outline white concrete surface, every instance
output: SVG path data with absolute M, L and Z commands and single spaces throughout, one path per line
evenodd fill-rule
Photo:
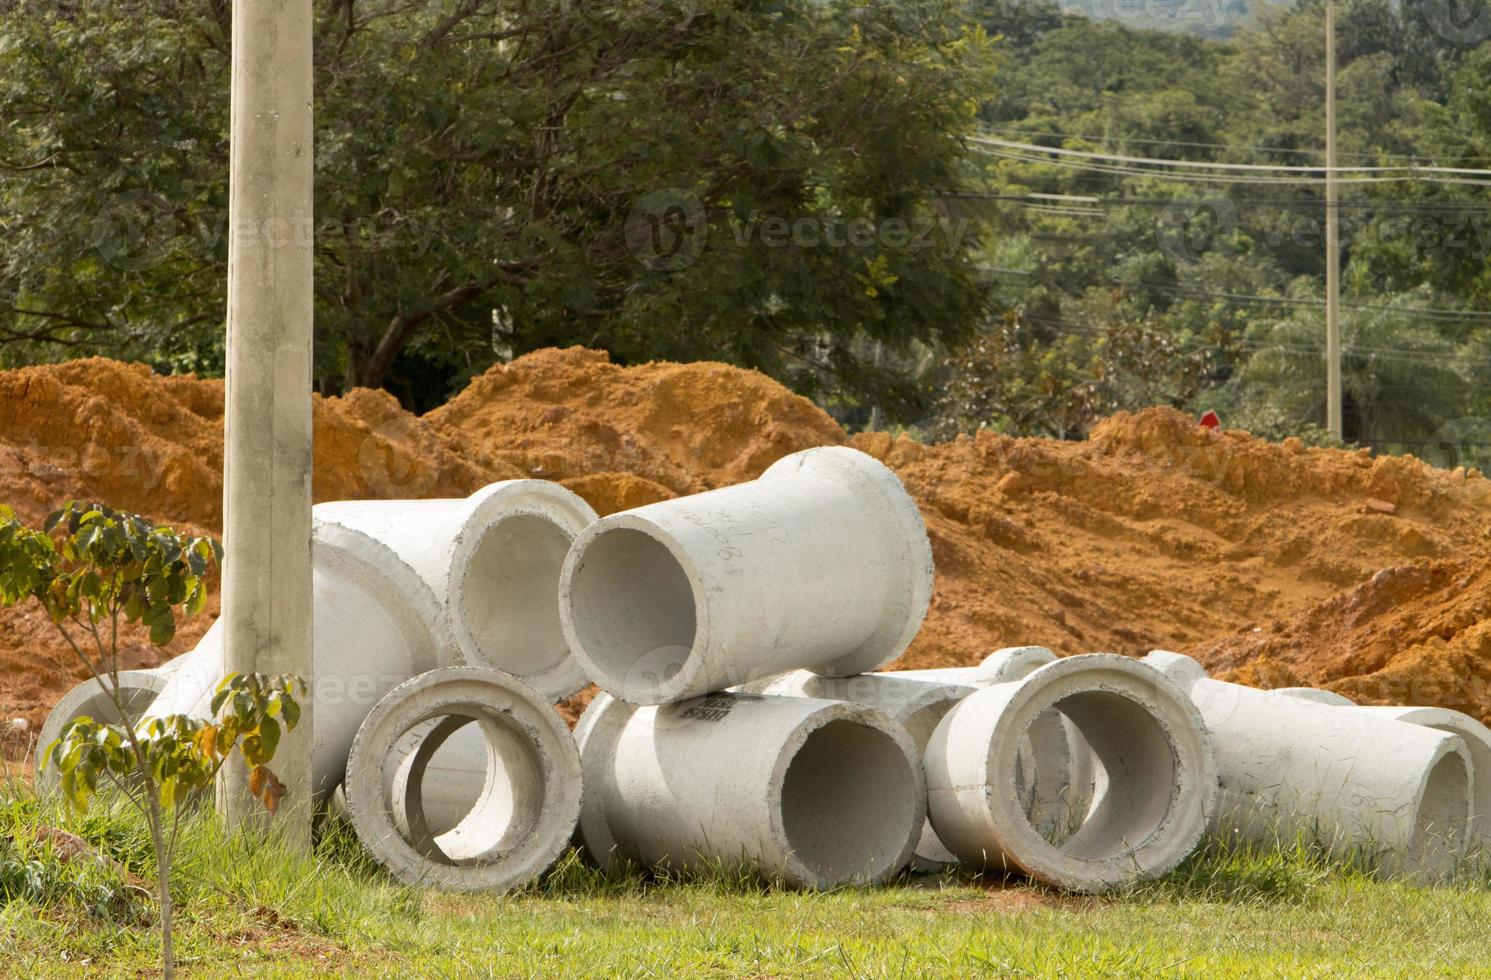
M 108 686 L 114 682 L 106 678 L 102 685 L 98 679 L 90 678 L 71 689 L 60 699 L 43 723 L 35 749 L 36 787 L 49 789 L 57 785 L 59 777 L 55 769 L 42 766 L 45 751 L 62 733 L 67 724 L 84 716 L 106 724 L 118 724 L 121 720 Z M 159 669 L 119 671 L 117 679 L 124 706 L 131 717 L 140 719 L 165 686 L 168 678 Z
M 1471 857 L 1479 859 L 1491 856 L 1491 729 L 1469 715 L 1455 710 L 1429 707 L 1353 706 L 1353 710 L 1429 728 L 1459 737 L 1464 741 L 1472 767 L 1472 818 L 1468 831 L 1467 846 Z
M 1278 692 L 1264 691 L 1210 679 L 1197 661 L 1175 652 L 1153 651 L 1144 660 L 1186 688 L 1215 738 L 1221 796 L 1211 827 L 1215 836 L 1265 845 L 1302 838 L 1340 853 L 1371 858 L 1384 874 L 1406 874 L 1433 880 L 1453 871 L 1464 853 L 1474 791 L 1474 770 L 1463 738 L 1384 716 Z
M 907 730 L 917 748 L 919 762 L 933 731 L 942 718 L 954 705 L 977 689 L 973 685 L 906 677 L 896 672 L 859 675 L 847 678 L 826 677 L 806 671 L 794 671 L 775 678 L 746 685 L 746 692 L 851 702 L 879 709 Z M 934 871 L 955 862 L 956 858 L 941 844 L 929 823 L 923 820 L 912 862 L 919 871 Z
M 311 0 L 254 0 L 218 9 L 231 11 L 231 65 L 223 477 L 223 544 L 221 600 L 226 667 L 238 673 L 295 674 L 313 684 L 313 610 L 311 594 L 313 255 L 315 245 L 313 197 L 313 16 Z M 306 704 L 296 730 L 283 735 L 275 770 L 286 790 L 279 826 L 284 839 L 308 850 L 311 841 L 312 745 L 317 724 L 313 704 Z M 262 820 L 266 811 L 248 790 L 245 766 L 226 766 L 220 784 L 219 809 L 230 825 Z
M 357 530 L 317 519 L 314 524 L 313 599 L 316 611 L 314 641 L 315 679 L 309 704 L 319 713 L 312 752 L 313 788 L 316 800 L 325 800 L 343 779 L 348 753 L 359 725 L 386 691 L 415 675 L 453 662 L 458 655 L 435 598 L 421 578 L 388 547 Z M 212 692 L 224 674 L 220 628 L 215 623 L 191 653 L 182 656 L 164 691 L 149 708 L 152 715 L 180 713 L 207 718 Z
M 580 758 L 573 737 L 555 710 L 540 695 L 514 676 L 485 667 L 453 666 L 422 673 L 391 689 L 363 721 L 350 748 L 344 792 L 346 809 L 360 839 L 373 856 L 402 882 L 457 891 L 506 891 L 535 879 L 554 862 L 569 844 L 580 813 L 582 790 Z M 452 732 L 473 728 L 484 736 L 492 763 L 482 781 L 478 803 L 455 828 L 439 837 L 429 832 L 422 797 L 433 775 L 426 768 L 440 742 Z M 414 731 L 425 734 L 409 755 L 401 744 Z
M 597 518 L 594 511 L 583 499 L 558 484 L 540 479 L 496 482 L 463 499 L 330 501 L 316 506 L 316 518 L 359 530 L 389 547 L 422 578 L 441 606 L 441 613 L 465 663 L 492 667 L 516 675 L 553 702 L 586 687 L 588 680 L 570 653 L 559 617 L 559 574 L 574 537 Z
M 664 706 L 635 706 L 600 693 L 575 728 L 585 775 L 585 798 L 579 827 L 587 852 L 605 868 L 622 859 L 683 871 L 744 866 L 797 887 L 818 889 L 882 881 L 906 865 L 917 842 L 925 811 L 925 786 L 912 736 L 881 711 L 857 704 L 796 697 L 719 693 Z
M 797 668 L 840 677 L 871 671 L 890 663 L 907 648 L 925 616 L 932 589 L 932 555 L 919 511 L 894 474 L 873 458 L 847 447 L 809 449 L 780 459 L 756 481 L 610 515 L 577 536 L 561 574 L 561 616 L 571 649 L 593 681 L 612 694 L 633 704 L 659 704 L 697 696 Z
M 1018 868 L 1045 882 L 1075 891 L 1102 892 L 1166 873 L 1188 856 L 1204 833 L 1217 796 L 1215 759 L 1211 741 L 1196 709 L 1179 686 L 1141 663 L 1109 653 L 1064 658 L 1039 668 L 1019 680 L 988 686 L 964 699 L 947 714 L 932 736 L 926 753 L 929 811 L 933 827 L 947 848 L 969 864 L 1000 869 Z M 1036 825 L 1029 815 L 1020 762 L 1037 721 L 1057 711 L 1077 728 L 1102 773 L 1101 790 L 1087 812 L 1057 834 Z

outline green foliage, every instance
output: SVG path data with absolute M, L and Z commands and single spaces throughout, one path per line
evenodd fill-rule
M 221 558 L 221 547 L 206 537 L 183 538 L 168 527 L 156 525 L 137 515 L 122 514 L 102 504 L 70 502 L 47 518 L 42 532 L 23 527 L 10 509 L 0 504 L 0 605 L 8 606 L 35 597 L 66 636 L 65 624 L 71 623 L 95 634 L 101 622 L 119 617 L 149 626 L 151 643 L 164 646 L 175 636 L 174 606 L 191 616 L 203 610 L 207 600 L 206 576 Z
M 967 334 L 983 310 L 969 258 L 976 241 L 934 196 L 961 183 L 961 144 L 989 83 L 990 45 L 953 0 L 567 0 L 560 2 L 422 0 L 376 11 L 327 0 L 315 4 L 316 136 L 316 383 L 322 391 L 382 383 L 419 408 L 436 403 L 502 354 L 576 343 L 607 348 L 620 360 L 716 358 L 763 369 L 806 391 L 914 402 L 917 392 L 859 355 L 864 337 L 894 346 Z M 111 0 L 77 7 L 50 0 L 17 0 L 0 24 L 0 221 L 0 357 L 9 361 L 95 353 L 147 359 L 162 367 L 220 373 L 227 245 L 228 9 L 216 0 Z M 683 200 L 703 248 L 690 264 L 651 267 L 634 240 L 657 193 Z M 856 243 L 844 240 L 853 227 L 873 230 Z M 775 220 L 792 230 L 779 237 L 765 230 Z
M 941 400 L 935 434 L 945 437 L 986 428 L 1015 433 L 1066 437 L 1084 434 L 1095 421 L 1120 409 L 1136 409 L 1156 404 L 1184 405 L 1199 391 L 1208 373 L 1209 352 L 1183 350 L 1172 334 L 1153 322 L 1110 321 L 1091 333 L 1073 329 L 1045 345 L 1032 340 L 1028 326 L 1012 314 L 969 345 L 954 352 L 950 361 L 952 373 Z
M 151 642 L 161 646 L 175 635 L 175 609 L 194 615 L 206 605 L 206 577 L 223 556 L 219 544 L 205 537 L 182 538 L 174 530 L 99 504 L 71 502 L 47 518 L 43 532 L 24 527 L 9 508 L 0 509 L 0 607 L 34 598 L 46 611 L 61 635 L 111 700 L 121 722 L 109 725 L 85 716 L 70 721 L 42 753 L 43 766 L 57 770 L 61 795 L 72 815 L 86 813 L 104 780 L 140 812 L 149 828 L 158 878 L 163 966 L 168 980 L 174 973 L 172 866 L 184 805 L 213 785 L 218 771 L 237 747 L 249 771 L 249 790 L 274 814 L 286 790 L 269 768 L 283 732 L 293 730 L 301 715 L 294 693 L 305 686 L 297 677 L 229 674 L 218 685 L 211 702 L 212 721 L 173 714 L 137 721 L 122 699 L 117 666 L 119 619 L 148 626 Z M 0 888 L 5 874 L 29 873 L 30 865 L 8 866 L 0 853 Z

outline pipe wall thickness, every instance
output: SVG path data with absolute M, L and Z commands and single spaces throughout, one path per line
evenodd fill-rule
M 561 626 L 558 603 L 559 574 L 573 538 L 596 519 L 595 511 L 580 497 L 556 483 L 540 480 L 516 480 L 494 483 L 462 499 L 332 501 L 316 506 L 316 518 L 357 530 L 387 546 L 420 576 L 436 599 L 447 632 L 455 639 L 463 663 L 490 667 L 516 675 L 553 702 L 581 690 L 589 682 L 571 654 Z
M 1065 658 L 1037 669 L 1020 680 L 984 687 L 951 709 L 931 737 L 926 754 L 930 818 L 937 835 L 952 852 L 971 865 L 1001 869 L 1018 868 L 1043 881 L 1075 891 L 1102 892 L 1168 872 L 1189 855 L 1204 832 L 1216 800 L 1216 766 L 1211 741 L 1196 709 L 1181 689 L 1158 672 L 1132 660 L 1108 653 Z M 1031 821 L 1022 783 L 1021 758 L 1036 723 L 1056 711 L 1076 726 L 1102 773 L 1101 788 L 1090 807 L 1054 832 Z
M 357 732 L 348 757 L 345 802 L 357 835 L 375 859 L 403 882 L 455 891 L 506 891 L 535 879 L 554 862 L 569 844 L 579 817 L 582 794 L 580 758 L 573 738 L 557 712 L 539 695 L 516 677 L 487 668 L 459 666 L 436 669 L 413 677 L 389 691 L 369 713 Z M 448 736 L 472 730 L 480 733 L 489 751 L 476 804 L 453 830 L 435 835 L 426 822 L 423 799 L 429 762 Z M 405 740 L 411 733 L 421 733 L 411 751 Z

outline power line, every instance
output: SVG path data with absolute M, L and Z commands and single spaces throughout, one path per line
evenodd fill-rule
M 1158 178 L 1169 181 L 1207 183 L 1322 184 L 1329 173 L 1340 183 L 1359 184 L 1397 183 L 1408 182 L 1491 186 L 1491 169 L 1407 166 L 1334 168 L 1199 162 L 1094 153 L 977 137 L 968 137 L 975 151 L 992 157 L 1033 164 L 1061 167 L 1082 172 Z M 1044 154 L 1067 159 L 1047 159 Z
M 1284 153 L 1303 155 L 1324 156 L 1323 150 L 1318 149 L 1166 139 L 1133 137 L 1090 136 L 1050 131 L 1032 131 L 994 127 L 986 127 L 986 131 L 1008 135 L 1082 140 L 1098 143 L 1130 143 L 1244 151 Z M 1468 155 L 1437 158 L 1419 154 L 1407 154 L 1377 151 L 1344 152 L 1339 150 L 1337 155 L 1369 159 L 1384 159 L 1428 160 L 1443 159 L 1459 161 L 1468 160 L 1486 161 L 1491 159 L 1482 155 Z

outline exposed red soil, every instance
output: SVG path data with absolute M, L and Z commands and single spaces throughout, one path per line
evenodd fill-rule
M 986 434 L 931 446 L 877 432 L 850 437 L 816 406 L 757 373 L 712 363 L 616 366 L 602 352 L 543 350 L 486 372 L 445 407 L 415 418 L 385 393 L 365 390 L 315 401 L 315 499 L 464 495 L 491 481 L 525 476 L 559 480 L 605 513 L 752 478 L 782 455 L 815 445 L 850 444 L 888 462 L 922 506 L 939 569 L 932 611 L 903 666 L 973 663 L 997 646 L 1038 642 L 1066 654 L 1102 650 L 1137 655 L 1157 646 L 1192 653 L 1226 676 L 1266 686 L 1315 683 L 1367 700 L 1443 704 L 1491 716 L 1491 482 L 1474 473 L 1438 471 L 1415 459 L 1269 443 L 1238 432 L 1213 433 L 1173 410 L 1115 415 L 1081 443 Z M 211 533 L 221 527 L 222 382 L 158 377 L 145 367 L 96 359 L 0 373 L 0 500 L 34 523 L 61 500 L 83 496 Z M 32 610 L 0 612 L 0 721 L 20 716 L 38 728 L 50 706 L 79 676 L 48 623 Z M 216 609 L 184 626 L 170 653 L 190 648 Z M 156 652 L 129 632 L 127 665 L 153 664 Z

